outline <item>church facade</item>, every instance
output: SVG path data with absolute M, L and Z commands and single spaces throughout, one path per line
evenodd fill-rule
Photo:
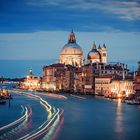
M 69 36 L 69 39 L 67 44 L 65 44 L 61 51 L 59 56 L 58 63 L 64 64 L 67 65 L 77 66 L 80 67 L 84 65 L 84 56 L 82 48 L 76 43 L 76 38 L 74 32 L 72 31 Z M 95 43 L 96 42 L 94 42 L 92 47 L 88 54 L 87 55 L 87 64 L 100 63 L 107 64 L 107 53 L 106 46 L 104 43 L 102 47 L 99 45 L 98 50 Z

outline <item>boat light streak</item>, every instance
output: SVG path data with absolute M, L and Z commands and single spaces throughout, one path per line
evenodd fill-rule
M 21 138 L 19 139 L 22 140 L 26 138 L 26 140 L 30 139 L 29 140 L 31 139 L 39 136 L 43 134 L 41 133 L 45 133 L 46 131 L 44 130 L 48 128 L 47 127 L 53 122 L 51 121 L 55 121 L 54 120 L 59 113 L 59 109 L 57 109 L 58 111 L 57 112 L 52 118 L 46 126 L 40 130 L 33 134 L 27 137 Z
M 27 92 L 23 91 L 22 92 L 17 90 L 13 90 L 18 94 L 20 94 L 31 97 L 32 98 L 37 99 L 44 108 L 45 106 L 45 108 L 48 113 L 47 121 L 46 121 L 35 130 L 34 130 L 31 132 L 20 138 L 18 139 L 21 140 L 32 140 L 38 138 L 44 134 L 46 133 L 45 137 L 46 136 L 49 135 L 50 132 L 51 136 L 56 129 L 58 125 L 61 120 L 61 118 L 63 114 L 64 110 L 62 109 L 56 108 L 58 109 L 52 108 L 52 106 L 50 104 L 39 96 L 32 93 Z M 32 114 L 30 113 L 25 112 L 25 118 L 28 118 L 29 114 Z M 29 111 L 27 110 L 29 109 L 25 108 L 26 111 Z
M 31 107 L 29 112 L 26 106 L 25 108 L 25 112 L 23 116 L 15 121 L 11 123 L 0 128 L 0 132 L 1 131 L 14 126 L 20 123 L 24 120 L 28 118 L 31 114 L 32 112 L 31 111 Z M 21 107 L 23 108 L 22 105 Z

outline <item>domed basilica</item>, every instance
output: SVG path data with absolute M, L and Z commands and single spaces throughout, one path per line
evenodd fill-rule
M 84 65 L 84 55 L 82 49 L 76 42 L 76 40 L 74 32 L 72 31 L 69 36 L 69 39 L 67 44 L 65 44 L 60 53 L 60 54 L 58 62 L 62 64 L 69 65 L 67 64 L 74 66 L 79 66 L 77 67 Z M 98 50 L 96 47 L 95 41 L 90 51 L 87 56 L 87 64 L 96 63 L 102 63 L 106 64 L 107 62 L 107 53 L 105 44 L 104 43 L 102 48 L 99 44 Z
M 76 40 L 74 32 L 72 31 L 69 36 L 69 39 L 67 44 L 65 44 L 60 53 L 59 62 L 59 63 L 66 64 L 66 65 L 69 64 L 75 66 L 80 66 L 84 64 L 84 58 L 82 49 L 76 42 Z

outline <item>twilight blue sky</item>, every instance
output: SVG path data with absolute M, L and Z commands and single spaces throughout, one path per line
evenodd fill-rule
M 108 61 L 120 61 L 128 63 L 130 61 L 137 66 L 137 61 L 140 60 L 140 0 L 68 0 L 4 0 L 0 0 L 0 60 L 48 60 L 53 60 L 57 59 L 60 51 L 64 44 L 67 43 L 69 33 L 73 27 L 77 39 L 77 43 L 82 47 L 85 57 L 92 45 L 93 41 L 95 41 L 97 45 L 105 43 L 107 47 L 108 51 Z

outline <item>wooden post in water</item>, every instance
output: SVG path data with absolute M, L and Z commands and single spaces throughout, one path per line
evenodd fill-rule
M 9 102 L 9 109 L 11 105 L 10 101 L 11 99 L 11 94 L 9 94 L 9 100 L 8 98 Z

